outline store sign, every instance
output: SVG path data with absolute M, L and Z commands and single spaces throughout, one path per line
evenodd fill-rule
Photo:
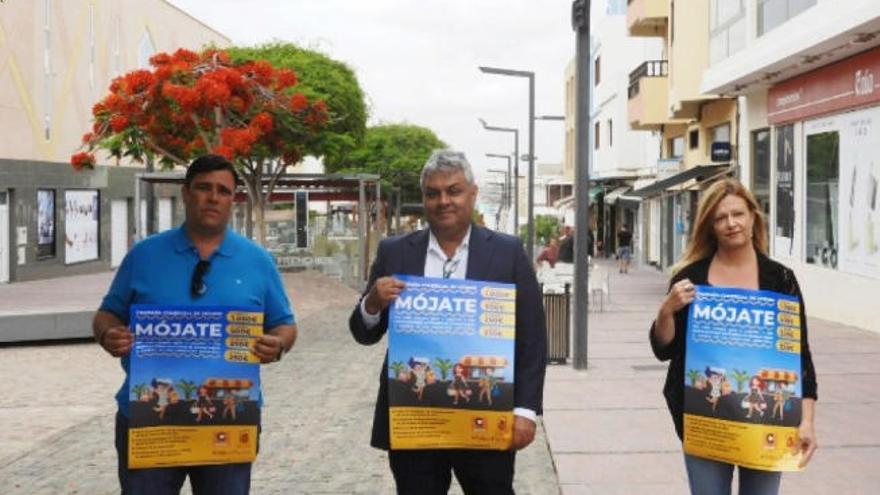
M 711 150 L 711 162 L 729 162 L 731 159 L 731 147 L 729 142 L 716 142 L 712 143 Z
M 828 65 L 788 80 L 771 87 L 768 94 L 768 120 L 771 125 L 779 125 L 867 105 L 880 103 L 879 80 L 874 76 L 880 73 L 880 48 L 875 48 L 836 63 Z

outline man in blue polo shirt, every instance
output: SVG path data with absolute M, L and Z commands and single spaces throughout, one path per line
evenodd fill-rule
M 103 349 L 115 357 L 119 357 L 127 378 L 116 396 L 119 408 L 116 419 L 116 445 L 118 456 L 118 475 L 123 494 L 178 494 L 188 474 L 194 494 L 245 494 L 249 492 L 251 463 L 128 470 L 128 389 L 129 355 L 134 340 L 128 326 L 130 305 L 135 304 L 170 304 L 220 306 L 258 306 L 264 311 L 264 332 L 253 349 L 263 364 L 278 361 L 293 345 L 298 331 L 282 281 L 271 257 L 264 249 L 228 228 L 235 188 L 236 175 L 232 164 L 221 156 L 205 155 L 193 161 L 187 171 L 182 191 L 187 217 L 183 225 L 146 239 L 134 246 L 124 259 L 93 321 L 94 336 Z

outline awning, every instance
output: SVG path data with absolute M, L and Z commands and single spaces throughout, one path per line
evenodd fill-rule
M 699 182 L 710 179 L 727 172 L 730 168 L 730 164 L 713 164 L 709 165 L 698 165 L 690 168 L 671 176 L 658 180 L 651 184 L 628 193 L 629 196 L 634 196 L 642 198 L 659 194 L 670 188 L 684 183 L 689 180 L 693 179 Z
M 792 383 L 798 381 L 798 376 L 797 372 L 789 370 L 769 369 L 761 369 L 758 374 L 763 380 L 770 381 L 779 381 Z
M 253 382 L 248 379 L 236 379 L 214 378 L 207 378 L 202 385 L 207 388 L 217 388 L 240 389 L 246 389 L 253 386 Z
M 628 185 L 623 187 L 619 187 L 610 192 L 605 195 L 604 200 L 604 204 L 612 205 L 616 202 L 618 198 L 631 189 Z
M 460 364 L 467 367 L 484 367 L 501 368 L 507 366 L 507 358 L 500 356 L 484 356 L 464 355 L 459 361 Z

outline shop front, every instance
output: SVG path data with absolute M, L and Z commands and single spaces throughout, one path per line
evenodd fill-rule
M 821 317 L 880 331 L 880 313 L 876 308 L 876 295 L 880 289 L 880 122 L 880 49 L 873 49 L 771 87 L 768 96 L 768 121 L 774 128 L 775 169 L 773 175 L 772 241 L 771 253 L 796 269 L 812 313 Z M 839 294 L 830 299 L 827 294 Z

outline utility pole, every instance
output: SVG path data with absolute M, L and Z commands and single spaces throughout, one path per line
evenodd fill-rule
M 590 0 L 574 0 L 572 4 L 572 26 L 576 33 L 576 114 L 575 135 L 576 157 L 575 164 L 575 198 L 576 206 L 574 254 L 574 302 L 573 368 L 579 370 L 588 369 L 588 316 L 589 301 L 588 232 L 590 227 L 589 210 L 590 144 L 590 106 L 591 102 L 590 59 Z

